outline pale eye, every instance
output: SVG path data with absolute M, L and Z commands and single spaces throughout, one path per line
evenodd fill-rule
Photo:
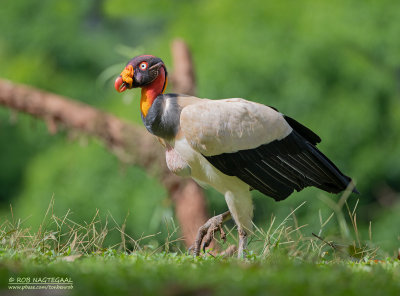
M 146 62 L 142 62 L 139 66 L 141 70 L 146 70 L 148 66 L 148 63 Z

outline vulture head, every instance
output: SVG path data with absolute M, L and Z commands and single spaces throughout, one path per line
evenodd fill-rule
M 167 73 L 166 68 L 163 62 L 160 58 L 150 55 L 142 55 L 132 58 L 128 63 L 117 79 L 115 81 L 115 88 L 118 92 L 122 92 L 128 89 L 140 87 L 142 88 L 147 86 L 151 84 L 157 80 L 157 78 L 160 78 L 159 84 L 162 84 L 162 92 L 165 88 L 167 83 Z

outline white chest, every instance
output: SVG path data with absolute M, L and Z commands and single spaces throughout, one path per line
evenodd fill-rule
M 181 176 L 190 176 L 202 185 L 210 185 L 223 194 L 229 190 L 239 189 L 243 190 L 244 187 L 247 191 L 249 186 L 236 177 L 225 175 L 209 163 L 200 153 L 196 151 L 190 146 L 185 138 L 182 139 L 175 141 L 170 150 L 167 149 L 166 155 L 167 159 L 167 164 L 171 171 Z

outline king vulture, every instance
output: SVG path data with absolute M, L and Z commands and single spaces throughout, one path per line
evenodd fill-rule
M 233 218 L 238 228 L 239 238 L 238 256 L 242 257 L 247 245 L 247 236 L 252 227 L 253 206 L 250 191 L 255 189 L 277 201 L 286 199 L 294 190 L 299 191 L 310 185 L 331 193 L 338 193 L 351 186 L 351 179 L 340 171 L 335 164 L 315 147 L 322 139 L 312 131 L 295 120 L 268 106 L 238 98 L 215 100 L 204 99 L 181 94 L 164 94 L 167 84 L 167 68 L 160 58 L 148 54 L 132 58 L 115 81 L 115 88 L 119 93 L 132 88 L 141 88 L 140 110 L 143 123 L 149 132 L 157 137 L 166 148 L 166 161 L 169 169 L 177 175 L 192 178 L 201 184 L 208 184 L 224 195 L 229 211 L 212 218 L 200 228 L 193 249 L 196 256 L 209 245 L 214 231 L 222 231 L 221 224 L 228 219 Z M 354 187 L 353 192 L 358 192 Z

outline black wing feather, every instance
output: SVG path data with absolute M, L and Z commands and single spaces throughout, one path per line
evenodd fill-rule
M 253 149 L 243 150 L 233 153 L 228 153 L 212 156 L 205 156 L 208 161 L 223 173 L 232 176 L 236 176 L 249 185 L 252 189 L 256 189 L 265 194 L 277 200 L 282 200 L 288 197 L 294 190 L 299 191 L 308 186 L 313 186 L 332 193 L 338 193 L 346 189 L 351 179 L 343 174 L 331 161 L 314 146 L 316 143 L 320 142 L 320 138 L 310 130 L 291 118 L 285 117 L 289 124 L 292 126 L 293 130 L 288 136 L 281 140 L 277 140 Z
M 282 114 L 287 123 L 296 131 L 313 145 L 316 145 L 321 142 L 321 138 L 311 130 L 294 119 L 286 115 Z M 269 106 L 271 108 L 278 112 L 280 112 L 275 107 Z
M 288 116 L 284 115 L 283 115 L 285 120 L 286 120 L 289 125 L 302 136 L 311 143 L 311 144 L 316 145 L 321 142 L 321 138 L 311 130 L 294 119 Z

